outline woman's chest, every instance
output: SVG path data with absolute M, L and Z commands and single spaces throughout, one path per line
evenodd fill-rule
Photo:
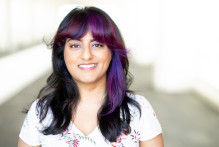
M 137 147 L 139 146 L 139 142 L 140 134 L 134 130 L 131 133 L 127 135 L 123 134 L 113 143 L 106 141 L 105 140 L 101 133 L 98 129 L 94 130 L 91 135 L 87 136 L 84 136 L 80 131 L 75 128 L 74 128 L 70 130 L 68 129 L 64 132 L 62 134 L 54 135 L 41 135 L 41 141 L 42 147 Z
M 41 137 L 41 141 L 42 147 L 96 147 L 96 141 L 90 137 L 75 133 L 67 131 L 66 131 L 61 134 L 57 135 L 51 135 L 47 136 L 43 135 Z

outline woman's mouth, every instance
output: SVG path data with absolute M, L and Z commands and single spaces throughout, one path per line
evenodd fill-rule
M 82 70 L 91 71 L 89 70 L 94 70 L 97 66 L 97 64 L 95 63 L 92 63 L 88 64 L 80 64 L 78 67 Z

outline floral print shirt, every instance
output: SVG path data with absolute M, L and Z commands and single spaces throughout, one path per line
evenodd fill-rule
M 37 100 L 33 102 L 33 103 L 25 119 L 19 135 L 20 138 L 26 143 L 32 146 L 36 146 L 41 145 L 41 147 L 139 147 L 139 141 L 144 141 L 149 140 L 153 138 L 162 133 L 162 129 L 154 111 L 152 107 L 148 101 L 142 96 L 129 94 L 129 97 L 133 98 L 139 103 L 141 107 L 142 113 L 141 118 L 139 111 L 133 106 L 129 105 L 132 117 L 130 125 L 131 127 L 131 134 L 122 134 L 117 138 L 116 142 L 111 142 L 107 141 L 101 133 L 98 126 L 86 137 L 71 121 L 69 126 L 63 133 L 55 135 L 42 135 L 41 130 L 50 124 L 53 117 L 51 110 L 49 110 L 46 117 L 44 121 L 40 123 L 39 120 L 39 116 L 36 110 L 36 106 Z

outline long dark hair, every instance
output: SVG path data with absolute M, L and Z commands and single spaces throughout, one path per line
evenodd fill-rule
M 134 100 L 127 96 L 127 92 L 131 92 L 128 89 L 132 81 L 132 78 L 128 72 L 129 62 L 127 56 L 127 51 L 121 35 L 118 28 L 112 19 L 103 11 L 95 7 L 87 7 L 83 8 L 76 8 L 69 12 L 60 25 L 51 43 L 53 71 L 47 80 L 46 86 L 40 90 L 38 97 L 39 99 L 37 105 L 41 123 L 45 118 L 49 109 L 51 109 L 54 117 L 50 125 L 42 131 L 44 135 L 54 134 L 52 135 L 59 134 L 66 130 L 69 125 L 74 114 L 78 103 L 80 94 L 77 86 L 66 67 L 64 60 L 64 47 L 66 38 L 79 39 L 85 35 L 90 29 L 94 38 L 94 39 L 101 43 L 106 44 L 111 51 L 112 55 L 112 59 L 107 72 L 107 82 L 106 89 L 107 93 L 105 102 L 102 106 L 97 115 L 101 132 L 104 137 L 111 142 L 115 142 L 117 138 L 122 133 L 130 133 L 131 130 L 130 125 L 131 116 L 128 104 L 130 104 L 136 107 L 140 110 L 139 104 Z

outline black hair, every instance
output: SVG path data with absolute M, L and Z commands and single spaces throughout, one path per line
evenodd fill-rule
M 86 33 L 88 29 L 92 29 L 92 35 L 97 41 L 105 43 L 111 51 L 112 55 L 112 59 L 107 72 L 107 93 L 104 104 L 101 107 L 97 115 L 100 130 L 105 139 L 111 142 L 115 142 L 120 135 L 125 132 L 127 135 L 131 130 L 130 126 L 131 116 L 129 104 L 136 107 L 141 112 L 138 102 L 128 96 L 127 93 L 132 91 L 127 90 L 132 82 L 132 77 L 128 71 L 129 63 L 127 56 L 127 52 L 121 35 L 118 28 L 111 18 L 103 11 L 95 7 L 86 7 L 84 8 L 75 8 L 63 19 L 53 39 L 50 44 L 52 49 L 52 57 L 53 73 L 48 77 L 47 84 L 40 91 L 38 97 L 39 100 L 37 104 L 41 123 L 45 119 L 49 109 L 53 112 L 53 118 L 52 123 L 41 132 L 45 135 L 53 134 L 54 135 L 59 134 L 66 130 L 70 123 L 75 113 L 77 105 L 79 101 L 80 94 L 77 86 L 74 80 L 70 74 L 64 62 L 64 47 L 66 38 L 80 38 Z M 95 24 L 95 28 L 92 28 L 91 17 Z

